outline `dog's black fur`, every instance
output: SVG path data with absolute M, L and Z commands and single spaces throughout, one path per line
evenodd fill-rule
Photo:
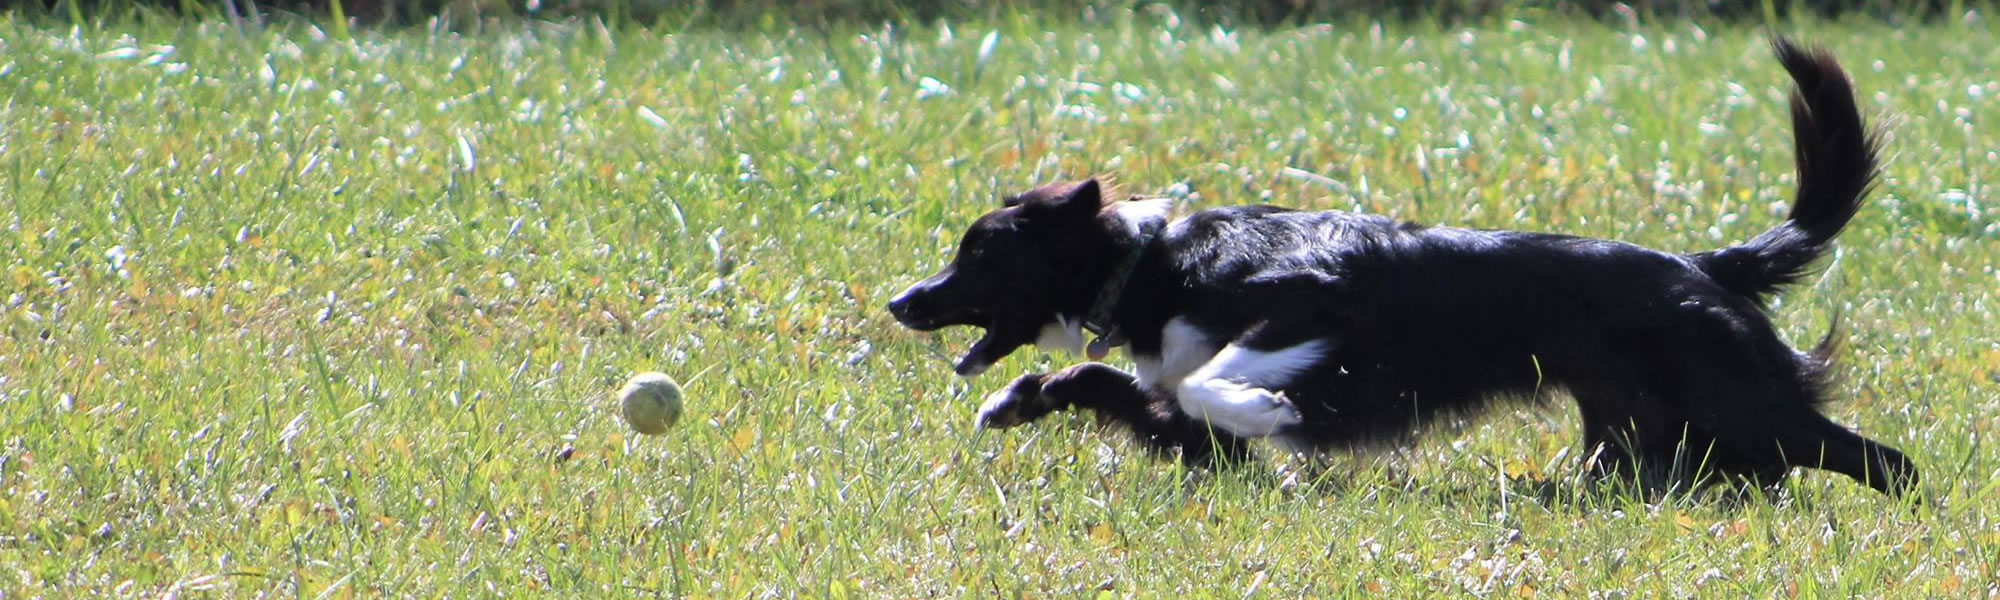
M 1471 413 L 1502 398 L 1534 398 L 1559 389 L 1576 398 L 1593 464 L 1602 473 L 1703 482 L 1725 479 L 1773 484 L 1796 466 L 1832 469 L 1892 495 L 1914 487 L 1919 471 L 1899 451 L 1862 437 L 1822 416 L 1833 333 L 1812 353 L 1796 351 L 1781 340 L 1763 309 L 1768 297 L 1805 276 L 1860 207 L 1876 176 L 1878 139 L 1865 128 L 1846 75 L 1829 55 L 1778 39 L 1773 50 L 1796 84 L 1791 103 L 1799 186 L 1789 220 L 1742 245 L 1689 255 L 1668 254 L 1618 242 L 1547 234 L 1418 226 L 1369 215 L 1250 206 L 1203 210 L 1172 224 L 1130 202 L 1106 202 L 1097 181 L 1045 186 L 1015 197 L 971 225 L 951 265 L 891 301 L 890 312 L 907 327 L 927 331 L 953 325 L 978 325 L 986 332 L 957 366 L 962 375 L 976 374 L 1049 329 L 1086 321 L 1108 285 L 1116 296 L 1102 325 L 1114 339 L 1128 336 L 1136 375 L 1092 361 L 1054 373 L 1024 375 L 992 398 L 979 417 L 985 427 L 1012 427 L 1071 406 L 1088 408 L 1133 430 L 1147 446 L 1195 461 L 1246 455 L 1246 438 L 1268 436 L 1308 449 L 1348 448 L 1405 437 L 1446 415 Z M 1238 415 L 1246 423 L 1274 423 L 1275 429 L 1234 431 L 1191 414 L 1187 365 L 1175 369 L 1173 353 L 1199 352 L 1197 364 L 1223 346 L 1309 358 L 1297 368 L 1246 363 L 1264 371 L 1219 383 L 1202 408 L 1279 411 Z M 1167 339 L 1175 329 L 1207 345 Z

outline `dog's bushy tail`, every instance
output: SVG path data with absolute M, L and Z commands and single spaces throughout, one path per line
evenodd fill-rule
M 1820 48 L 1805 49 L 1780 36 L 1771 43 L 1777 58 L 1790 74 L 1796 86 L 1790 96 L 1798 185 L 1797 194 L 1787 221 L 1744 244 L 1692 256 L 1699 268 L 1730 292 L 1763 302 L 1780 289 L 1803 278 L 1859 209 L 1877 178 L 1879 138 L 1865 127 L 1848 77 L 1832 56 Z

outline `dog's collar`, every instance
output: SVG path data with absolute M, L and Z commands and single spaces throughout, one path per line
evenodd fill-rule
M 1119 302 L 1137 265 L 1143 257 L 1146 249 L 1162 229 L 1162 224 L 1157 222 L 1145 222 L 1136 224 L 1138 231 L 1131 248 L 1114 267 L 1095 299 L 1089 311 L 1081 321 L 1081 327 L 1098 337 L 1087 346 L 1086 353 L 1091 360 L 1100 360 L 1108 355 L 1110 349 L 1125 344 L 1128 340 L 1118 328 L 1112 314 Z

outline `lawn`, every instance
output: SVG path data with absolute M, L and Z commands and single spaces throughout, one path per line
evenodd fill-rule
M 1566 403 L 1501 412 L 1395 451 L 1306 462 L 1274 454 L 1244 470 L 1191 474 L 1074 415 L 1003 433 L 970 428 L 977 400 L 1016 374 L 1065 360 L 1025 351 L 969 382 L 948 368 L 973 333 L 911 334 L 886 316 L 886 298 L 943 262 L 961 229 L 1004 194 L 1058 178 L 1113 174 L 1127 192 L 1173 193 L 1183 210 L 1255 202 L 1378 212 L 1427 222 L 1568 232 L 1693 252 L 1744 240 L 1778 221 L 1792 186 L 1786 79 L 1752 25 L 1607 25 L 1550 18 L 1469 28 L 1356 22 L 1266 31 L 1216 29 L 1157 10 L 1047 23 L 1024 17 L 940 26 L 667 31 L 573 23 L 490 26 L 486 31 L 358 30 L 350 41 L 299 23 L 258 30 L 147 17 L 82 27 L 0 13 L 0 597 L 381 597 L 385 596 L 1012 597 L 2000 597 L 2000 396 L 2000 201 L 1986 194 L 2000 177 L 2000 36 L 1986 20 L 1901 28 L 1870 22 L 1798 22 L 1779 28 L 1828 45 L 1853 72 L 1865 111 L 1890 134 L 1885 178 L 1825 276 L 1782 296 L 1776 319 L 1789 339 L 1809 343 L 1840 310 L 1848 338 L 1833 416 L 1911 454 L 1936 505 L 1902 506 L 1837 475 L 1804 471 L 1774 500 L 1606 494 L 1581 480 L 1575 416 Z M 636 437 L 618 421 L 609 395 L 634 371 L 665 370 L 686 383 L 690 413 L 664 437 Z

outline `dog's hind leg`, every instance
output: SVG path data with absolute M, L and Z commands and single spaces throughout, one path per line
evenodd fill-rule
M 980 427 L 1005 428 L 1028 423 L 1054 412 L 1072 407 L 1089 408 L 1102 419 L 1126 427 L 1148 451 L 1169 455 L 1178 450 L 1182 462 L 1204 467 L 1217 459 L 1240 460 L 1249 457 L 1248 444 L 1242 439 L 1224 432 L 1211 432 L 1201 423 L 1181 414 L 1164 398 L 1147 391 L 1139 385 L 1135 376 L 1101 363 L 1084 363 L 1053 373 L 1024 375 L 1004 389 L 989 396 L 980 409 L 978 423 Z
M 1704 384 L 1689 387 L 1688 409 L 1695 426 L 1710 434 L 1731 459 L 1730 470 L 1769 479 L 1760 483 L 1771 484 L 1792 466 L 1810 467 L 1842 473 L 1881 492 L 1897 496 L 1915 488 L 1919 471 L 1900 451 L 1873 441 L 1835 423 L 1813 408 L 1810 389 L 1767 375 L 1735 370 L 1708 369 L 1693 376 Z
M 1597 385 L 1573 384 L 1570 391 L 1578 402 L 1588 465 L 1594 477 L 1627 479 L 1649 493 L 1696 487 L 1727 477 L 1771 482 L 1770 464 L 1750 462 L 1717 442 L 1713 434 L 1691 422 L 1678 406 L 1665 401 L 1676 394 L 1629 382 L 1641 380 L 1639 374 L 1617 379 L 1621 383 Z M 1783 475 L 1782 463 L 1777 474 Z
M 1757 476 L 1774 479 L 1793 466 L 1817 468 L 1841 473 L 1876 490 L 1893 495 L 1900 495 L 1913 489 L 1918 479 L 1918 470 L 1900 451 L 1866 438 L 1829 420 L 1807 405 L 1754 407 L 1746 411 L 1756 416 L 1727 420 L 1717 425 L 1716 438 L 1755 467 Z

